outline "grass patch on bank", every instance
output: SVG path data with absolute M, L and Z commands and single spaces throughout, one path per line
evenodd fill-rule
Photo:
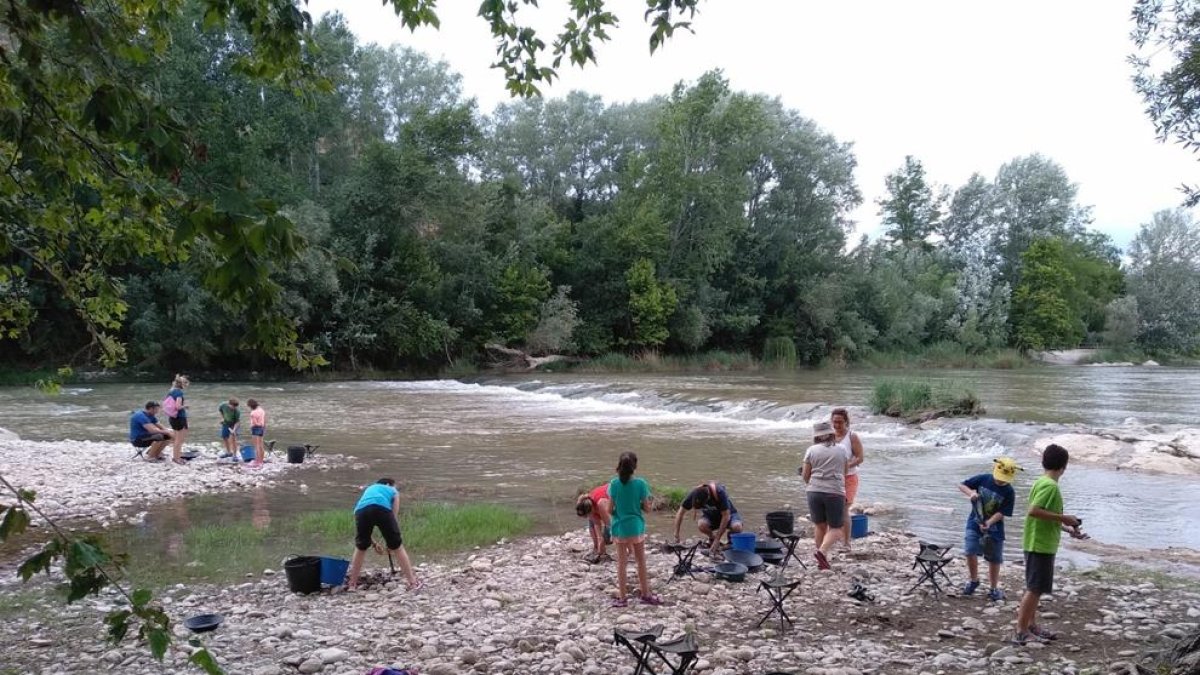
M 885 378 L 874 382 L 869 405 L 873 413 L 905 418 L 911 421 L 916 421 L 949 416 L 975 416 L 983 413 L 984 409 L 975 392 L 964 385 L 917 379 Z
M 1024 355 L 1018 350 L 1009 348 L 990 350 L 980 353 L 969 352 L 962 344 L 951 342 L 937 342 L 920 348 L 914 351 L 869 351 L 854 361 L 853 366 L 881 369 L 908 369 L 931 368 L 968 369 L 1015 369 L 1040 365 L 1036 361 Z
M 137 585 L 155 588 L 182 582 L 236 583 L 251 575 L 256 576 L 266 569 L 276 569 L 282 578 L 282 561 L 292 555 L 315 555 L 348 558 L 353 554 L 354 516 L 350 509 L 331 509 L 275 519 L 265 526 L 244 522 L 196 527 L 181 533 L 138 537 L 136 533 L 113 538 L 114 549 L 132 552 L 126 575 Z M 400 526 L 406 549 L 419 563 L 424 556 L 457 552 L 520 536 L 532 528 L 533 518 L 507 506 L 480 504 L 455 505 L 435 503 L 415 503 L 401 508 Z M 368 565 L 375 565 L 373 553 L 368 559 Z M 165 538 L 166 552 L 161 550 Z
M 654 492 L 654 506 L 655 510 L 668 510 L 673 511 L 678 509 L 690 491 L 689 488 L 674 486 L 665 486 Z
M 1135 365 L 1139 365 L 1151 359 L 1149 355 L 1137 348 L 1109 348 L 1107 349 L 1100 349 L 1093 354 L 1084 358 L 1079 363 L 1084 364 L 1123 363 L 1131 363 Z

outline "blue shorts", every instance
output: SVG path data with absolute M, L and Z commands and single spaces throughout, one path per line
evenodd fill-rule
M 251 426 L 251 432 L 252 436 L 256 436 L 261 437 L 264 435 L 264 427 L 260 426 Z
M 965 531 L 964 540 L 964 554 L 968 556 L 983 556 L 987 562 L 992 563 L 999 564 L 1003 563 L 1003 540 L 992 537 L 991 556 L 984 555 L 984 551 L 981 540 L 982 534 L 978 527 L 968 526 Z
M 701 520 L 706 521 L 711 529 L 715 530 L 720 527 L 721 519 L 721 511 L 717 509 L 704 509 L 701 516 Z M 742 524 L 742 519 L 740 513 L 735 512 L 731 514 L 729 528 L 733 529 L 735 523 Z
M 236 434 L 236 430 L 237 424 L 231 427 L 222 423 L 220 430 L 220 437 L 223 439 L 227 439 Z

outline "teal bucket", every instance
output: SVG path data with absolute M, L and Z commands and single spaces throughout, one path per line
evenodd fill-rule
M 255 460 L 255 451 L 253 445 L 246 445 L 241 447 L 241 457 L 244 462 L 251 462 Z
M 851 516 L 851 539 L 858 539 L 868 536 L 868 516 L 864 514 L 855 514 Z
M 344 559 L 328 557 L 320 557 L 320 582 L 325 585 L 338 586 L 342 585 L 345 581 L 350 562 Z
M 752 553 L 755 551 L 757 536 L 755 533 L 737 533 L 730 535 L 731 547 L 734 550 L 740 550 Z

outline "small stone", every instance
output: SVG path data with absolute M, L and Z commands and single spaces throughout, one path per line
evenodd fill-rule
M 472 665 L 478 662 L 479 658 L 479 653 L 473 649 L 469 648 L 464 648 L 458 652 L 458 657 L 461 662 L 468 665 Z
M 349 657 L 349 653 L 345 650 L 337 648 L 327 648 L 318 652 L 316 656 L 325 664 L 337 663 L 341 661 L 345 660 Z
M 300 663 L 298 669 L 300 673 L 310 674 L 320 672 L 324 667 L 324 662 L 318 657 L 314 656 L 307 659 Z

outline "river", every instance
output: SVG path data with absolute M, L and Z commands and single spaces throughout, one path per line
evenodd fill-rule
M 1030 484 L 1040 472 L 1030 442 L 1064 424 L 1106 426 L 1195 423 L 1200 411 L 1200 369 L 1046 367 L 1007 371 L 994 370 L 903 372 L 904 376 L 954 380 L 975 388 L 988 411 L 986 420 L 958 421 L 935 430 L 920 430 L 865 414 L 864 404 L 878 372 L 829 370 L 770 373 L 675 375 L 538 375 L 449 380 L 313 383 L 195 383 L 189 390 L 193 443 L 216 443 L 217 405 L 223 397 L 258 398 L 270 414 L 269 436 L 281 444 L 316 443 L 323 451 L 355 456 L 369 464 L 366 470 L 346 468 L 309 476 L 307 494 L 284 491 L 194 499 L 170 509 L 153 510 L 147 528 L 179 528 L 176 514 L 184 512 L 189 526 L 272 513 L 281 515 L 351 505 L 360 486 L 383 474 L 398 478 L 405 494 L 421 498 L 508 503 L 533 514 L 541 531 L 561 531 L 581 525 L 570 508 L 577 490 L 608 478 L 621 451 L 632 450 L 640 455 L 640 472 L 654 485 L 686 486 L 713 479 L 723 482 L 751 527 L 760 526 L 765 512 L 791 505 L 803 512 L 802 484 L 796 473 L 813 421 L 826 418 L 830 405 L 850 405 L 867 450 L 859 501 L 882 507 L 872 524 L 903 527 L 926 537 L 959 545 L 968 505 L 955 488 L 964 477 L 989 470 L 993 456 L 1012 453 L 1028 469 L 1018 478 L 1018 517 Z M 1069 512 L 1084 516 L 1086 528 L 1097 541 L 1141 549 L 1180 547 L 1200 550 L 1200 528 L 1190 527 L 1190 510 L 1200 503 L 1200 480 L 1112 470 L 1072 463 L 1061 482 Z M 124 440 L 129 411 L 164 395 L 167 387 L 142 384 L 71 385 L 54 397 L 26 388 L 0 388 L 0 426 L 29 439 Z M 1020 517 L 1009 522 L 1009 549 L 1019 545 Z M 666 533 L 669 521 L 662 515 L 651 528 Z

